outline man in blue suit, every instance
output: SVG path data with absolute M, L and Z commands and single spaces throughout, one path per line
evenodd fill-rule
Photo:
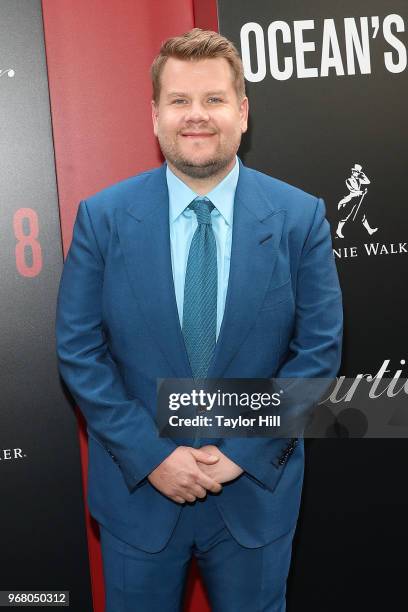
M 241 60 L 233 44 L 219 34 L 195 30 L 165 42 L 152 67 L 153 91 L 152 111 L 154 130 L 167 163 L 110 187 L 80 203 L 71 246 L 62 275 L 57 312 L 57 340 L 60 371 L 87 421 L 89 437 L 89 509 L 100 525 L 108 612 L 181 610 L 187 568 L 193 555 L 197 559 L 214 612 L 283 612 L 292 541 L 298 515 L 304 468 L 304 442 L 295 438 L 241 438 L 176 441 L 159 436 L 155 422 L 157 378 L 333 378 L 339 366 L 342 323 L 341 297 L 323 201 L 296 188 L 244 166 L 236 156 L 242 135 L 247 129 L 248 108 Z

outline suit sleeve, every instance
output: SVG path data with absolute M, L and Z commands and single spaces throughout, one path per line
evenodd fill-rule
M 341 292 L 334 260 L 329 225 L 325 217 L 325 206 L 323 200 L 318 199 L 313 220 L 302 251 L 297 275 L 296 298 L 295 330 L 289 346 L 287 357 L 274 378 L 289 379 L 299 379 L 299 386 L 306 379 L 331 379 L 336 376 L 340 364 L 343 318 Z M 252 438 L 244 439 L 232 438 L 223 440 L 218 448 L 241 468 L 265 488 L 274 489 L 287 460 L 295 449 L 298 442 L 297 438 L 288 439 L 264 438 Z M 313 401 L 309 392 L 308 401 L 300 408 L 305 411 L 311 408 Z M 318 401 L 321 395 L 317 395 L 314 401 Z
M 110 353 L 103 329 L 102 314 L 102 293 L 104 270 L 104 261 L 98 246 L 85 200 L 80 204 L 75 224 L 72 243 L 64 267 L 58 295 L 56 325 L 57 349 L 60 373 L 85 417 L 90 432 L 104 447 L 120 468 L 130 492 L 141 483 L 153 469 L 159 465 L 176 447 L 174 442 L 158 436 L 154 421 L 147 409 L 138 398 L 131 397 L 127 392 L 117 366 Z

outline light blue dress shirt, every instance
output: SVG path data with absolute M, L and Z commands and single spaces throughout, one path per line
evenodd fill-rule
M 174 174 L 167 165 L 166 174 L 169 196 L 169 210 L 171 261 L 177 306 L 181 327 L 183 318 L 184 284 L 189 250 L 194 233 L 197 227 L 197 221 L 196 214 L 187 207 L 198 195 Z M 228 175 L 213 189 L 204 195 L 216 206 L 211 213 L 211 219 L 217 247 L 217 272 L 218 276 L 217 289 L 217 325 L 216 336 L 218 337 L 224 312 L 230 266 L 234 201 L 239 172 L 239 165 L 237 157 L 235 165 Z

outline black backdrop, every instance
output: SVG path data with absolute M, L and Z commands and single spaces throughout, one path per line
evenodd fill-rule
M 57 289 L 62 267 L 62 256 L 42 19 L 40 0 L 2 0 L 0 7 L 0 99 L 1 109 L 0 256 L 1 316 L 0 375 L 1 405 L 0 434 L 0 590 L 70 590 L 70 609 L 80 612 L 92 610 L 76 417 L 62 392 L 57 371 L 54 334 L 54 315 Z
M 250 127 L 239 153 L 246 164 L 324 198 L 333 234 L 333 245 L 344 297 L 345 335 L 341 374 L 354 378 L 358 373 L 376 373 L 386 360 L 390 378 L 399 369 L 406 378 L 408 293 L 406 289 L 408 211 L 406 197 L 408 83 L 406 61 L 408 10 L 407 1 L 393 0 L 327 2 L 320 0 L 218 0 L 219 31 L 235 42 L 244 59 L 250 105 Z M 408 493 L 405 483 L 408 466 L 408 442 L 404 440 L 329 440 L 306 440 L 307 457 L 303 501 L 294 547 L 293 560 L 288 586 L 288 612 L 306 611 L 385 610 L 405 602 L 404 569 L 408 535 L 406 524 Z M 351 216 L 340 231 L 344 238 L 336 238 L 338 224 L 348 207 L 338 211 L 338 203 L 351 192 L 345 183 L 357 163 L 370 181 L 355 220 Z M 370 230 L 378 228 L 371 236 L 363 224 L 364 214 Z M 286 79 L 278 78 L 286 66 Z M 335 64 L 324 75 L 324 66 Z

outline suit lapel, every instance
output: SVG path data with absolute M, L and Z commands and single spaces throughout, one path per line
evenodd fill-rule
M 266 192 L 259 185 L 250 171 L 240 164 L 240 174 L 236 192 L 234 205 L 233 232 L 229 278 L 224 315 L 214 356 L 208 375 L 211 379 L 221 377 L 248 334 L 254 322 L 270 282 L 276 263 L 285 214 L 284 210 L 276 208 L 273 202 L 273 194 L 270 189 Z
M 172 271 L 169 229 L 169 209 L 168 192 L 164 166 L 145 177 L 146 184 L 142 188 L 130 194 L 128 207 L 119 212 L 117 222 L 119 238 L 130 282 L 136 298 L 150 331 L 166 358 L 176 377 L 191 377 L 192 373 L 184 343 L 178 315 Z

